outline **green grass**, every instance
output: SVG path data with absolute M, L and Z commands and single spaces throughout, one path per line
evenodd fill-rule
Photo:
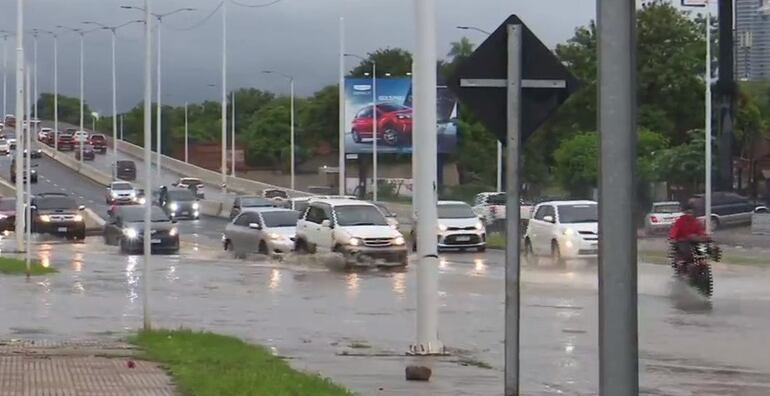
M 236 338 L 204 332 L 195 332 L 188 330 L 152 330 L 139 332 L 130 341 L 144 349 L 146 358 L 164 364 L 174 379 L 181 394 L 191 396 L 245 395 L 254 396 L 293 396 L 305 395 L 322 396 L 353 395 L 349 391 L 318 375 L 301 372 L 293 369 L 282 359 L 273 355 L 264 347 L 246 343 Z
M 499 233 L 491 233 L 487 235 L 487 249 L 504 249 L 506 245 L 506 241 L 503 235 Z
M 14 258 L 4 257 L 0 257 L 0 274 L 13 275 L 23 275 L 27 273 L 27 270 L 25 261 Z M 45 267 L 38 262 L 32 261 L 30 268 L 30 275 L 41 275 L 58 272 L 55 268 Z

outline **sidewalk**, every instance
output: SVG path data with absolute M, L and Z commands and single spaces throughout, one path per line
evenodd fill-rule
M 164 370 L 154 363 L 134 359 L 138 351 L 129 345 L 122 344 L 37 342 L 21 341 L 0 341 L 0 396 L 41 396 L 45 395 L 102 396 L 147 395 L 172 396 L 176 394 L 174 386 Z M 134 362 L 135 366 L 131 369 L 128 362 Z

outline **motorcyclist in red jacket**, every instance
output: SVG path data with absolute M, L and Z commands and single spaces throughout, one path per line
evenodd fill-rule
M 695 243 L 708 241 L 709 239 L 702 224 L 694 215 L 694 206 L 693 202 L 689 201 L 683 207 L 684 213 L 674 223 L 670 231 L 669 238 L 673 245 L 675 250 L 677 262 L 689 262 L 692 257 L 693 244 Z

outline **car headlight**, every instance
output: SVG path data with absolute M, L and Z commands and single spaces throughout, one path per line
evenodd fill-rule
M 175 202 L 171 202 L 169 205 L 169 209 L 174 212 L 178 210 L 178 204 Z
M 113 191 L 112 193 L 111 191 L 111 197 L 113 198 L 117 198 L 118 196 L 118 194 L 117 193 Z
M 83 220 L 83 216 L 78 214 L 79 215 L 75 215 L 74 220 L 76 222 L 82 222 Z
M 403 236 L 398 236 L 400 237 L 396 237 L 393 242 L 395 244 L 393 245 L 399 246 L 404 245 L 406 241 L 405 240 Z
M 476 230 L 482 230 L 483 228 L 483 224 L 480 220 L 479 222 L 477 222 L 475 226 Z
M 439 231 L 442 232 L 447 231 L 448 227 L 447 226 L 443 224 L 439 224 L 438 227 Z
M 41 215 L 40 218 L 41 221 L 44 222 L 50 222 L 50 216 L 46 215 Z
M 141 198 L 137 198 L 136 200 L 140 205 L 144 205 L 146 202 L 146 198 L 144 197 L 139 197 Z
M 127 228 L 123 230 L 123 235 L 129 239 L 136 239 L 138 236 L 138 232 L 136 229 L 132 228 Z
M 571 237 L 575 235 L 575 231 L 574 230 L 570 228 L 565 228 L 567 229 L 564 229 L 562 233 L 563 233 L 564 236 Z
M 194 202 L 192 206 L 193 210 L 198 210 L 199 208 L 199 204 L 198 202 Z
M 130 193 L 130 197 L 133 198 L 137 197 L 136 196 L 136 192 L 135 191 L 131 191 Z
M 8 218 L 8 216 L 3 214 L 0 214 L 0 220 Z
M 273 240 L 277 240 L 281 239 L 281 235 L 277 233 L 270 233 L 269 236 L 270 239 Z
M 169 235 L 173 237 L 177 235 L 178 234 L 178 230 L 175 226 L 174 228 L 171 228 L 169 232 Z
M 353 246 L 357 246 L 361 245 L 361 241 L 362 242 L 360 238 L 357 238 L 353 237 L 355 238 L 350 238 L 350 240 L 348 242 L 349 245 Z

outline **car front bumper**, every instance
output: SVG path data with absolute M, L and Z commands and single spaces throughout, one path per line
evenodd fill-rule
M 86 227 L 84 222 L 67 221 L 65 222 L 45 222 L 37 220 L 34 225 L 35 232 L 40 233 L 56 235 L 84 235 Z
M 486 246 L 486 234 L 485 230 L 459 230 L 457 231 L 448 231 L 440 232 L 437 237 L 438 249 L 462 248 L 477 248 Z
M 408 255 L 408 250 L 406 245 L 383 247 L 351 246 L 347 246 L 343 247 L 343 252 L 348 255 L 353 256 L 365 256 L 377 260 L 379 259 L 389 263 L 403 263 Z
M 293 239 L 282 239 L 275 240 L 267 240 L 268 251 L 272 253 L 286 253 L 294 251 L 295 245 Z
M 171 253 L 178 252 L 180 248 L 180 241 L 178 235 L 176 237 L 166 236 L 158 238 L 153 238 L 151 242 L 151 252 L 164 252 Z M 143 252 L 144 248 L 143 239 L 143 234 L 140 234 L 137 238 L 129 239 L 124 238 L 124 244 L 127 250 L 139 252 Z
M 586 240 L 579 234 L 575 236 L 563 236 L 558 239 L 559 246 L 561 257 L 565 259 L 594 258 L 598 257 L 598 240 Z

